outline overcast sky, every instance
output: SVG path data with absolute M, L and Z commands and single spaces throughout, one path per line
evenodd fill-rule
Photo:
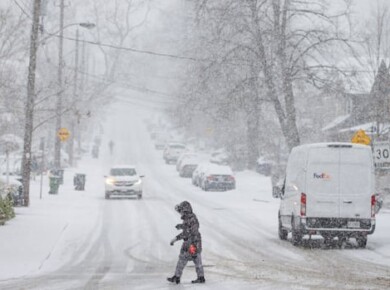
M 369 18 L 370 15 L 375 11 L 378 4 L 381 6 L 386 3 L 389 5 L 390 0 L 354 0 L 353 4 L 354 6 L 353 11 L 357 13 L 357 14 L 365 19 Z

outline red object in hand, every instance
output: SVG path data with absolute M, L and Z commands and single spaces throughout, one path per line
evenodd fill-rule
M 188 251 L 190 255 L 195 255 L 197 250 L 197 249 L 195 245 L 191 244 L 189 247 Z

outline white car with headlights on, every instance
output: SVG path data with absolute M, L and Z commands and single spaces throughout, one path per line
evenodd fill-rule
M 142 178 L 145 176 L 139 176 L 134 166 L 125 165 L 123 166 L 115 166 L 111 168 L 108 176 L 105 176 L 105 198 L 108 199 L 112 196 L 137 196 L 140 200 L 142 197 Z

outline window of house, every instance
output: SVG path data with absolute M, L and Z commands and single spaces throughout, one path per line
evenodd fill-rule
M 349 97 L 347 97 L 346 102 L 346 106 L 345 111 L 346 109 L 346 114 L 348 114 L 352 113 L 353 105 L 352 99 Z

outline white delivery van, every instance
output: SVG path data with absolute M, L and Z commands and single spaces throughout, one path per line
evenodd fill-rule
M 347 143 L 319 143 L 299 146 L 294 148 L 289 156 L 284 184 L 281 188 L 274 186 L 273 195 L 281 199 L 279 213 L 279 237 L 283 240 L 287 239 L 288 232 L 292 233 L 292 242 L 295 246 L 301 243 L 303 235 L 322 235 L 326 243 L 337 237 L 340 242 L 352 237 L 356 239 L 359 247 L 365 247 L 367 242 L 367 235 L 373 233 L 375 229 L 375 184 L 373 158 L 370 146 Z

